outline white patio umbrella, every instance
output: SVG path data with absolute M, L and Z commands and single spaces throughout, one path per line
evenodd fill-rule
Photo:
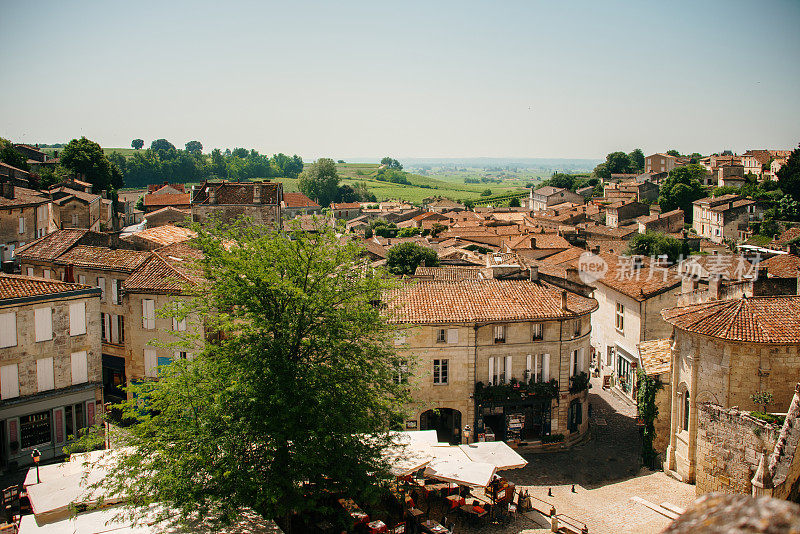
M 500 441 L 493 442 L 478 442 L 467 445 L 460 445 L 459 447 L 469 459 L 475 462 L 489 463 L 495 466 L 497 470 L 505 470 L 522 468 L 526 466 L 528 462 L 521 456 L 504 442 Z

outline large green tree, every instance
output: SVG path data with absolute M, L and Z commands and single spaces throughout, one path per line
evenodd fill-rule
M 643 151 L 639 148 L 635 148 L 632 152 L 628 154 L 630 165 L 630 172 L 644 172 L 645 164 L 645 157 Z
M 671 211 L 679 208 L 683 210 L 686 223 L 691 222 L 693 213 L 692 203 L 696 200 L 706 197 L 708 193 L 701 183 L 706 171 L 701 165 L 692 164 L 684 166 L 677 167 L 670 171 L 668 177 L 661 186 L 658 202 L 663 212 Z
M 321 207 L 327 207 L 337 198 L 339 181 L 339 177 L 337 173 L 335 163 L 332 159 L 326 158 L 320 158 L 313 164 L 306 169 L 300 176 L 298 185 L 301 192 L 309 198 L 316 201 Z
M 84 137 L 73 139 L 62 150 L 60 156 L 60 166 L 72 173 L 81 174 L 84 179 L 92 184 L 93 192 L 98 193 L 103 190 L 112 191 L 123 186 L 123 176 L 119 168 L 109 161 L 99 144 Z
M 387 254 L 387 267 L 390 272 L 397 275 L 413 275 L 417 267 L 421 265 L 430 267 L 439 266 L 439 260 L 438 255 L 434 249 L 425 247 L 413 242 L 405 242 L 390 248 Z
M 144 143 L 143 139 L 139 138 L 135 138 L 137 139 L 133 139 L 131 143 L 131 147 L 137 150 L 141 149 L 143 147 Z
M 182 517 L 197 516 L 230 522 L 248 507 L 266 518 L 279 518 L 324 507 L 331 494 L 343 491 L 366 504 L 377 497 L 379 486 L 391 477 L 382 452 L 408 398 L 406 387 L 395 381 L 401 361 L 392 348 L 393 329 L 379 302 L 391 282 L 375 271 L 364 268 L 360 246 L 354 241 L 341 242 L 331 230 L 313 234 L 294 229 L 286 233 L 240 223 L 232 227 L 196 227 L 203 258 L 199 264 L 204 282 L 187 289 L 196 296 L 189 304 L 170 306 L 166 313 L 181 318 L 191 310 L 202 315 L 206 328 L 222 333 L 189 360 L 178 359 L 159 368 L 159 379 L 131 385 L 134 400 L 123 403 L 123 416 L 131 423 L 123 437 L 133 452 L 111 470 L 103 485 L 135 508 L 161 502 Z M 189 345 L 194 340 L 181 338 L 176 343 Z
M 26 158 L 20 153 L 15 150 L 12 143 L 8 140 L 0 137 L 0 161 L 7 164 L 20 169 L 25 170 L 29 169 Z
M 203 146 L 201 142 L 196 140 L 192 140 L 185 144 L 185 151 L 189 153 L 194 153 L 198 154 L 202 153 Z
M 800 201 L 800 144 L 790 155 L 786 162 L 777 173 L 778 182 L 782 191 L 786 194 L 790 195 L 796 200 Z

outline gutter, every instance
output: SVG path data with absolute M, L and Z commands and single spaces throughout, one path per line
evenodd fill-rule
M 40 295 L 24 297 L 4 299 L 0 300 L 0 307 L 30 303 L 42 301 L 56 300 L 65 298 L 101 295 L 101 289 L 97 287 L 91 287 L 86 289 L 66 291 L 52 293 L 44 295 Z

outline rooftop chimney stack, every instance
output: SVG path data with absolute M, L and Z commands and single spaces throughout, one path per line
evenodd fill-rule
M 710 299 L 715 300 L 719 300 L 720 296 L 721 284 L 721 276 L 717 274 L 712 274 L 709 279 L 708 287 Z
M 567 292 L 566 290 L 562 290 L 561 295 L 561 309 L 564 311 L 568 310 L 567 305 Z
M 213 185 L 209 185 L 209 203 L 212 204 L 216 204 L 216 189 Z
M 538 281 L 539 278 L 538 273 L 538 266 L 530 266 L 529 271 L 529 280 L 532 282 Z
M 262 202 L 262 187 L 260 183 L 256 183 L 252 186 L 254 187 L 253 192 L 253 200 L 254 204 L 261 204 Z
M 2 183 L 2 196 L 8 199 L 15 199 L 15 194 L 14 185 L 12 181 Z

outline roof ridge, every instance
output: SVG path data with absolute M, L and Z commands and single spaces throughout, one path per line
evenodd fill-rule
M 733 301 L 736 302 L 736 310 L 731 316 L 726 326 L 723 331 L 724 337 L 729 335 L 734 323 L 737 321 L 744 305 L 745 305 L 746 298 L 744 295 L 737 301 Z
M 173 271 L 181 277 L 188 282 L 192 281 L 185 275 L 167 261 L 159 254 L 155 250 L 150 252 L 161 261 L 165 265 L 171 270 Z

